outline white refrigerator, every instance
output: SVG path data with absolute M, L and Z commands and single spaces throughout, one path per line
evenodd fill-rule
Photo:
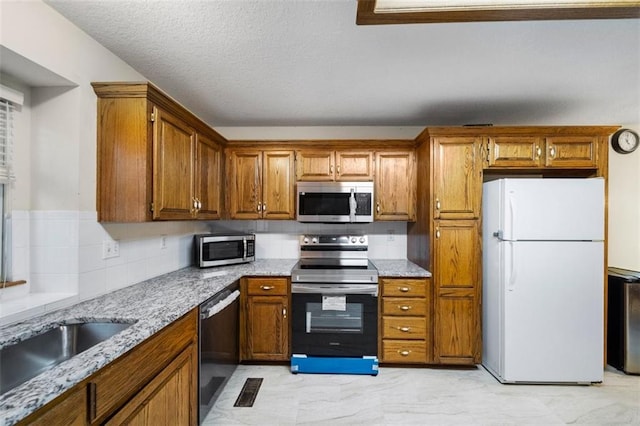
M 579 179 L 569 178 L 539 179 L 516 178 L 494 180 L 483 184 L 483 366 L 502 383 L 583 383 L 601 382 L 603 377 L 604 277 L 604 178 Z

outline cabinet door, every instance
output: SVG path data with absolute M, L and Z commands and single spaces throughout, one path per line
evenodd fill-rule
M 544 139 L 537 137 L 515 136 L 500 136 L 489 138 L 487 144 L 487 161 L 485 166 L 489 168 L 536 168 L 542 165 L 543 152 L 544 148 Z
M 556 137 L 550 137 L 546 138 L 546 161 L 545 165 L 548 167 L 569 168 L 597 168 L 597 138 L 588 136 L 560 136 Z
M 191 219 L 194 208 L 194 191 L 192 181 L 194 173 L 194 163 L 195 131 L 178 118 L 158 108 L 154 108 L 155 114 L 153 145 L 154 153 L 153 176 L 153 190 L 154 196 L 153 219 L 164 219 L 168 220 L 183 219 Z
M 247 317 L 246 322 L 247 328 L 245 336 L 246 340 L 247 358 L 253 360 L 265 360 L 284 361 L 289 359 L 289 353 L 288 296 L 250 296 L 247 300 Z
M 432 197 L 434 219 L 469 219 L 478 218 L 480 213 L 480 204 L 482 184 L 481 167 L 478 156 L 481 141 L 479 137 L 438 137 L 433 139 L 434 160 L 433 165 L 434 193 Z
M 457 220 L 453 221 L 435 221 L 434 256 L 435 310 L 434 333 L 434 362 L 444 364 L 473 364 L 479 362 L 481 353 L 480 318 L 481 259 L 479 225 L 476 220 Z
M 230 215 L 232 219 L 259 219 L 261 216 L 262 186 L 261 182 L 262 166 L 262 151 L 231 151 L 229 158 L 229 182 L 227 189 L 229 196 L 229 205 Z
M 116 425 L 144 426 L 153 425 L 182 425 L 186 426 L 197 424 L 197 386 L 197 345 L 193 344 L 186 349 L 170 364 L 137 394 L 105 424 L 109 426 Z
M 414 166 L 414 154 L 410 151 L 403 151 L 399 152 L 380 152 L 376 153 L 375 197 L 376 201 L 375 212 L 375 220 L 397 220 L 410 221 L 415 219 L 416 188 Z
M 194 177 L 195 181 L 195 196 L 200 203 L 197 213 L 197 218 L 202 219 L 220 219 L 221 195 L 220 181 L 221 177 L 221 149 L 217 144 L 207 137 L 198 133 L 196 148 L 196 172 Z
M 335 172 L 335 179 L 338 181 L 369 181 L 373 180 L 373 153 L 370 151 L 337 151 L 335 154 L 336 165 Z
M 262 176 L 263 180 L 262 215 L 264 219 L 295 219 L 294 168 L 294 151 L 266 151 L 263 155 L 263 172 Z
M 335 162 L 334 157 L 334 151 L 318 150 L 302 150 L 296 152 L 296 173 L 298 181 L 334 181 L 334 166 Z

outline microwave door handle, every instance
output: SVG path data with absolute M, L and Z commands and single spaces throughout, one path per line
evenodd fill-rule
M 350 215 L 350 222 L 355 222 L 356 220 L 356 213 L 357 203 L 355 199 L 355 192 L 354 188 L 351 188 L 349 202 L 350 212 L 349 217 Z
M 245 238 L 243 238 L 243 260 L 246 260 L 247 258 L 247 239 Z

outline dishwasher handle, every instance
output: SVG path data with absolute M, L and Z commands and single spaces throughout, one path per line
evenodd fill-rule
M 201 308 L 200 317 L 202 320 L 207 319 L 220 312 L 235 301 L 240 295 L 240 290 L 236 290 L 228 294 L 225 298 L 224 296 L 220 299 L 211 302 L 214 303 L 205 303 Z

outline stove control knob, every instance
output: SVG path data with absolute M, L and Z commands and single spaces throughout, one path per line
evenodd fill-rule
M 354 243 L 355 244 L 357 240 L 356 237 L 351 237 L 351 243 Z
M 364 243 L 365 241 L 365 237 L 361 236 L 363 237 L 360 237 L 359 241 L 360 243 Z
M 318 239 L 317 237 L 313 237 L 311 241 L 314 245 L 315 244 L 318 243 Z
M 308 244 L 309 242 L 309 240 L 306 236 L 303 240 L 304 244 Z

